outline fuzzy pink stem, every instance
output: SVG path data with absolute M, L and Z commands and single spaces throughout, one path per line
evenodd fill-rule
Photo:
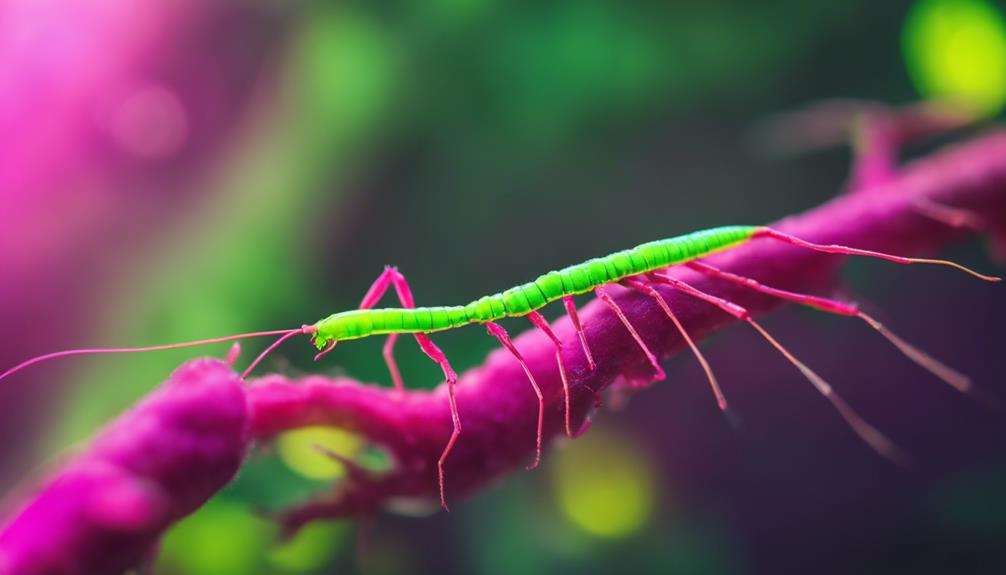
M 436 460 L 452 432 L 447 393 L 443 385 L 432 391 L 410 391 L 402 394 L 349 380 L 312 376 L 295 381 L 276 374 L 258 380 L 249 391 L 253 436 L 265 441 L 283 430 L 325 423 L 354 429 L 390 450 L 398 460 L 396 467 L 383 477 L 345 485 L 329 499 L 305 505 L 286 514 L 287 527 L 294 528 L 314 518 L 361 514 L 373 510 L 391 498 L 406 496 L 436 501 Z M 996 132 L 936 154 L 902 169 L 897 177 L 865 194 L 844 195 L 816 209 L 772 224 L 776 229 L 819 244 L 840 244 L 904 255 L 927 254 L 964 235 L 963 231 L 919 214 L 915 207 L 919 198 L 983 214 L 1001 240 L 1006 230 L 1006 132 Z M 482 366 L 466 372 L 457 385 L 457 403 L 466 428 L 445 468 L 454 495 L 470 492 L 525 462 L 534 446 L 538 407 L 520 365 L 503 349 L 491 354 Z M 602 302 L 593 301 L 582 309 L 581 320 L 598 368 L 592 371 L 577 345 L 564 345 L 562 357 L 568 369 L 574 425 L 582 427 L 600 392 L 621 376 L 630 380 L 653 376 L 651 367 L 619 320 Z M 811 292 L 834 287 L 842 256 L 824 254 L 769 239 L 760 239 L 707 259 L 712 266 L 787 290 Z M 563 432 L 563 391 L 553 343 L 539 330 L 531 330 L 515 338 L 545 397 L 545 440 Z M 613 286 L 609 292 L 659 358 L 684 349 L 685 342 L 651 297 Z M 781 304 L 778 299 L 678 266 L 668 274 L 700 290 L 733 301 L 759 315 Z M 717 308 L 659 284 L 657 288 L 695 339 L 736 320 Z M 552 326 L 562 342 L 577 342 L 577 333 L 565 317 Z M 916 273 L 943 273 L 918 269 Z
M 11 506 L 0 529 L 0 573 L 23 575 L 118 575 L 153 558 L 162 533 L 174 522 L 198 508 L 233 477 L 244 458 L 248 441 L 246 400 L 240 378 L 226 362 L 204 359 L 188 362 L 174 372 L 169 381 L 104 429 L 75 457 L 52 472 L 38 487 L 19 500 L 9 497 Z

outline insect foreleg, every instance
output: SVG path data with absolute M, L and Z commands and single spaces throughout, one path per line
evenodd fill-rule
M 372 309 L 385 294 L 390 286 L 394 285 L 398 298 L 404 307 L 409 308 L 415 307 L 411 292 L 404 276 L 393 266 L 386 266 L 383 271 L 370 287 L 359 305 L 359 309 Z M 391 376 L 394 387 L 399 391 L 404 391 L 404 383 L 399 369 L 393 355 L 394 347 L 399 334 L 390 334 L 386 339 L 382 350 L 382 354 Z M 334 347 L 334 343 L 316 356 L 316 360 L 329 351 Z

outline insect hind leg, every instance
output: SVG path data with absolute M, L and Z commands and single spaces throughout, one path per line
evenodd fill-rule
M 905 257 L 877 251 L 856 248 L 835 244 L 819 244 L 811 242 L 772 228 L 762 227 L 753 234 L 751 238 L 765 237 L 781 241 L 788 244 L 824 253 L 843 255 L 865 256 L 885 260 L 903 265 L 916 264 L 929 264 L 950 267 L 957 269 L 984 281 L 993 282 L 1000 282 L 1000 277 L 982 274 L 967 267 L 952 261 L 939 259 Z
M 946 365 L 922 350 L 898 336 L 883 324 L 861 310 L 855 304 L 843 302 L 819 296 L 788 291 L 765 285 L 751 278 L 724 271 L 702 262 L 689 262 L 686 266 L 708 276 L 724 280 L 770 296 L 807 306 L 832 314 L 859 318 L 879 333 L 907 357 L 921 367 L 960 392 L 989 403 L 996 403 L 991 398 L 983 396 L 967 376 Z
M 796 357 L 758 323 L 752 317 L 749 311 L 743 307 L 724 299 L 702 291 L 665 273 L 657 272 L 649 275 L 656 281 L 670 286 L 686 294 L 716 306 L 736 318 L 747 322 L 773 347 L 801 372 L 820 394 L 828 400 L 853 431 L 868 445 L 880 455 L 901 466 L 907 466 L 911 459 L 897 445 L 864 419 L 840 396 L 836 393 L 830 384 Z

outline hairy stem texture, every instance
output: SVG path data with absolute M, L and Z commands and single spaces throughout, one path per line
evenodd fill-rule
M 117 575 L 152 559 L 162 533 L 177 520 L 195 510 L 232 479 L 243 460 L 248 442 L 246 400 L 241 380 L 225 362 L 201 358 L 182 365 L 163 386 L 102 430 L 79 454 L 54 470 L 12 510 L 0 531 L 0 573 L 23 575 Z

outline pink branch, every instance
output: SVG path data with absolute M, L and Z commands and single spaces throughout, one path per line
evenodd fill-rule
M 407 497 L 437 500 L 436 461 L 452 430 L 446 388 L 401 393 L 348 379 L 311 376 L 296 381 L 274 374 L 255 381 L 249 392 L 253 436 L 265 441 L 279 432 L 308 425 L 326 424 L 354 429 L 389 450 L 398 460 L 393 470 L 380 477 L 358 477 L 339 486 L 330 496 L 286 513 L 285 522 L 291 530 L 314 518 L 364 514 L 373 511 L 394 497 Z M 779 229 L 817 243 L 836 243 L 906 255 L 928 253 L 962 236 L 961 231 L 924 215 L 916 208 L 920 199 L 978 213 L 991 225 L 994 239 L 1001 243 L 1006 236 L 1006 132 L 999 131 L 940 152 L 903 169 L 891 180 L 864 193 L 842 196 L 825 205 L 774 224 Z M 457 498 L 530 461 L 535 449 L 537 401 L 520 366 L 506 350 L 497 350 L 480 366 L 464 373 L 457 390 L 463 433 L 446 466 L 448 496 Z M 624 377 L 626 382 L 647 383 L 652 373 L 647 360 L 608 307 L 594 300 L 580 312 L 598 369 L 590 371 L 572 325 L 565 317 L 552 326 L 564 344 L 563 359 L 569 370 L 574 427 L 583 425 L 602 390 Z M 825 291 L 833 287 L 842 258 L 817 253 L 766 239 L 760 239 L 707 260 L 718 268 L 754 278 L 782 290 Z M 554 344 L 539 330 L 529 330 L 513 340 L 538 380 L 545 397 L 545 440 L 564 432 L 562 384 L 554 355 Z M 650 347 L 664 359 L 684 348 L 685 342 L 652 298 L 634 291 L 612 286 L 612 294 Z M 659 289 L 689 332 L 697 339 L 735 320 L 721 311 L 661 285 Z M 756 313 L 765 313 L 782 303 L 778 300 L 679 266 L 671 274 L 700 289 L 738 303 Z
M 188 362 L 176 370 L 169 381 L 98 434 L 82 453 L 60 467 L 23 503 L 19 504 L 0 531 L 0 573 L 24 575 L 48 574 L 83 575 L 120 574 L 152 558 L 162 533 L 177 520 L 195 510 L 233 478 L 245 455 L 248 440 L 246 403 L 240 378 L 223 361 L 205 359 Z

